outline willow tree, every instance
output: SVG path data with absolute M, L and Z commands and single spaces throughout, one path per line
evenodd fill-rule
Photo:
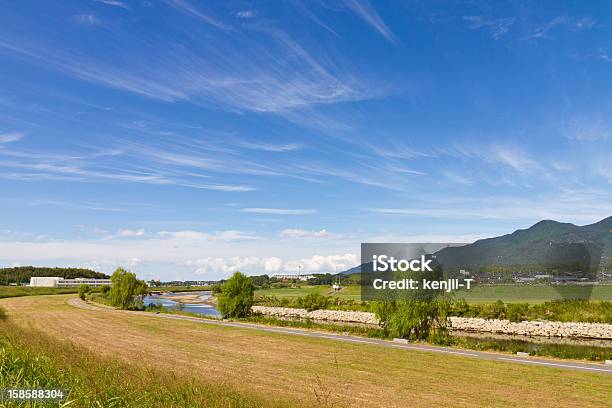
M 218 307 L 224 318 L 244 317 L 250 314 L 253 303 L 254 286 L 251 278 L 239 272 L 235 272 L 233 276 L 226 281 L 221 288 L 221 293 L 218 300 Z
M 135 274 L 120 267 L 115 270 L 111 277 L 111 288 L 109 292 L 109 300 L 112 305 L 121 309 L 137 309 L 142 307 L 143 298 L 148 292 L 148 287 L 143 280 L 138 280 Z

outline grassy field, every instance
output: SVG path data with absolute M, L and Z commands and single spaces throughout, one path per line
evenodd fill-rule
M 522 406 L 607 407 L 612 404 L 612 390 L 610 376 L 499 362 L 476 360 L 460 356 L 381 348 L 371 345 L 342 343 L 323 339 L 200 324 L 183 321 L 161 321 L 157 317 L 112 310 L 83 310 L 66 304 L 70 295 L 13 298 L 0 300 L 8 317 L 1 331 L 5 342 L 11 344 L 10 353 L 19 356 L 20 350 L 33 350 L 22 358 L 34 369 L 44 364 L 34 359 L 37 353 L 49 360 L 49 374 L 41 373 L 53 382 L 55 369 L 61 368 L 67 382 L 77 381 L 82 393 L 104 401 L 128 393 L 130 405 L 116 402 L 116 406 L 200 406 L 190 398 L 193 387 L 200 387 L 209 398 L 208 405 L 238 406 L 248 404 L 255 406 L 423 406 Z M 183 400 L 156 402 L 152 395 L 163 395 L 163 390 L 185 396 Z M 1 356 L 0 367 L 6 367 L 11 360 Z M 23 332 L 15 340 L 5 334 L 17 332 Z M 101 379 L 101 372 L 109 371 L 110 380 Z M 77 403 L 71 406 L 89 406 L 94 404 Z M 141 405 L 135 403 L 142 394 Z M 211 390 L 215 387 L 222 389 L 216 393 Z
M 468 291 L 459 291 L 454 295 L 458 298 L 464 298 L 469 303 L 490 303 L 501 300 L 507 303 L 542 303 L 547 301 L 565 298 L 581 298 L 588 297 L 592 300 L 603 300 L 612 301 L 612 285 L 601 285 L 590 288 L 581 286 L 558 286 L 554 287 L 542 285 L 479 285 Z M 345 299 L 360 300 L 360 286 L 346 286 L 339 292 L 334 294 L 330 287 L 326 285 L 310 286 L 305 285 L 298 288 L 286 288 L 257 290 L 255 295 L 261 295 L 292 298 L 301 297 L 311 293 L 315 293 L 327 296 L 335 296 Z
M 612 285 L 599 285 L 590 287 L 573 285 L 563 286 L 537 285 L 479 285 L 470 290 L 460 291 L 456 293 L 456 298 L 463 298 L 469 303 L 489 303 L 501 300 L 507 303 L 541 303 L 548 301 L 566 298 L 569 299 L 584 299 L 612 301 Z
M 0 298 L 17 297 L 25 296 L 44 295 L 61 294 L 65 294 L 78 293 L 78 288 L 43 288 L 39 287 L 35 288 L 18 286 L 0 286 Z

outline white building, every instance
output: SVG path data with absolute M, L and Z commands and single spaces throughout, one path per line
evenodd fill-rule
M 269 277 L 281 280 L 295 280 L 306 281 L 315 277 L 316 276 L 312 275 L 290 274 L 274 274 Z
M 100 286 L 111 285 L 111 280 L 109 279 L 78 278 L 72 279 L 66 279 L 58 277 L 30 277 L 30 287 L 78 287 L 83 284 L 96 287 L 96 286 Z

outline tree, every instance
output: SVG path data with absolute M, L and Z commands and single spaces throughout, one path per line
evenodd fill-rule
M 78 293 L 80 299 L 85 300 L 88 293 L 90 293 L 91 290 L 89 286 L 85 284 L 82 284 L 79 286 Z
M 111 305 L 123 309 L 142 309 L 143 298 L 148 292 L 148 288 L 145 282 L 137 279 L 135 274 L 122 268 L 117 268 L 111 277 L 111 288 L 109 292 L 109 298 Z
M 222 287 L 218 302 L 218 307 L 224 318 L 244 317 L 250 314 L 253 303 L 254 286 L 252 280 L 248 277 L 240 272 L 236 272 L 233 276 L 224 283 Z

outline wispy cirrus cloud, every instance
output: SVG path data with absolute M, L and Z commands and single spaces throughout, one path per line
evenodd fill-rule
M 302 148 L 301 144 L 294 143 L 286 144 L 275 144 L 258 142 L 244 141 L 238 141 L 237 144 L 245 148 L 256 150 L 266 151 L 271 152 L 283 152 L 294 151 Z
M 45 69 L 54 69 L 77 79 L 166 102 L 187 101 L 223 110 L 245 112 L 274 113 L 301 124 L 309 123 L 313 112 L 299 112 L 314 106 L 378 98 L 390 90 L 383 82 L 367 78 L 345 64 L 339 64 L 333 55 L 323 59 L 313 56 L 319 45 L 300 43 L 284 31 L 273 27 L 260 25 L 230 33 L 226 40 L 220 39 L 215 45 L 197 40 L 194 47 L 186 48 L 162 39 L 145 41 L 122 27 L 124 42 L 137 44 L 142 52 L 125 54 L 124 47 L 110 47 L 108 53 L 111 58 L 100 59 L 86 50 L 70 49 L 60 42 L 44 41 L 22 38 L 0 37 L 0 48 L 17 56 L 36 63 L 42 63 Z M 98 20 L 86 16 L 79 19 L 82 23 L 95 24 Z M 125 61 L 123 64 L 109 63 L 109 59 Z
M 79 14 L 74 17 L 74 20 L 78 23 L 93 26 L 102 24 L 102 21 L 98 19 L 95 15 L 91 14 Z
M 515 17 L 505 18 L 489 18 L 479 15 L 463 16 L 464 21 L 469 22 L 469 28 L 476 30 L 477 29 L 483 29 L 487 31 L 493 39 L 497 40 L 510 31 L 515 22 Z
M 386 24 L 368 0 L 344 0 L 344 4 L 361 19 L 392 43 L 398 42 L 399 40 Z
M 200 5 L 196 6 L 192 4 L 186 0 L 165 0 L 166 3 L 171 6 L 206 23 L 223 30 L 233 30 L 230 26 L 216 18 L 212 16 L 210 12 L 204 11 L 201 9 Z
M 24 137 L 24 133 L 14 132 L 11 132 L 7 133 L 0 133 L 0 145 L 3 143 L 8 143 L 15 142 L 20 140 Z
M 317 212 L 315 209 L 297 209 L 275 208 L 252 207 L 244 208 L 239 211 L 248 213 L 259 214 L 287 215 L 304 215 L 313 214 Z
M 495 164 L 504 166 L 522 174 L 529 174 L 541 169 L 540 165 L 525 149 L 509 144 L 500 144 L 480 145 L 476 146 L 471 144 L 459 144 L 455 143 L 453 147 L 454 152 L 458 153 L 462 156 L 469 158 L 476 158 L 483 162 L 490 164 Z
M 238 18 L 243 19 L 249 19 L 253 17 L 254 16 L 254 12 L 250 10 L 242 10 L 238 12 L 237 11 L 236 15 Z
M 131 8 L 125 3 L 125 2 L 117 0 L 95 0 L 96 2 L 104 4 L 110 6 L 122 8 L 127 10 Z
M 587 30 L 592 28 L 596 25 L 596 21 L 592 16 L 578 17 L 560 15 L 547 22 L 536 26 L 529 35 L 524 38 L 527 39 L 544 39 L 549 38 L 550 32 L 559 27 L 565 27 L 577 31 Z
M 612 133 L 612 131 L 605 122 L 602 114 L 589 114 L 587 115 L 575 115 L 562 122 L 561 129 L 562 134 L 569 139 L 579 141 L 591 142 L 603 140 L 609 138 Z

